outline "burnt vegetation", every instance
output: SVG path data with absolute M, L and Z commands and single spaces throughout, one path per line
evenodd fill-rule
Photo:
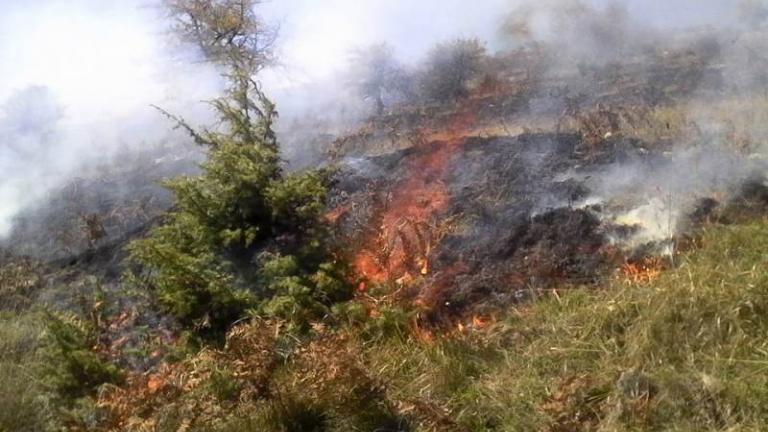
M 354 51 L 343 84 L 367 114 L 350 128 L 325 125 L 319 117 L 302 137 L 316 147 L 312 163 L 283 160 L 287 152 L 276 129 L 278 110 L 257 77 L 274 62 L 276 31 L 259 17 L 259 0 L 170 0 L 165 3 L 175 33 L 218 70 L 227 86 L 220 97 L 208 102 L 218 121 L 202 128 L 158 106 L 158 114 L 189 136 L 189 144 L 164 146 L 155 153 L 122 156 L 119 170 L 110 164 L 71 181 L 17 216 L 0 254 L 0 430 L 264 431 L 758 430 L 768 415 L 765 373 L 768 223 L 766 57 L 766 7 L 760 1 L 742 1 L 738 30 L 655 32 L 635 22 L 625 8 L 615 5 L 600 10 L 575 0 L 514 9 L 499 30 L 510 49 L 493 52 L 479 39 L 461 38 L 438 43 L 413 65 L 399 60 L 395 48 L 383 43 Z M 570 40 L 535 34 L 541 13 Z

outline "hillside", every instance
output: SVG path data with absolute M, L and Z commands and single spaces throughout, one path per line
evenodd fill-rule
M 149 376 L 136 377 L 128 391 L 108 391 L 103 400 L 124 422 L 137 430 L 155 424 L 172 431 L 190 419 L 198 430 L 554 430 L 761 430 L 768 408 L 764 375 L 766 323 L 765 271 L 766 221 L 740 225 L 708 227 L 702 234 L 695 251 L 678 256 L 677 267 L 649 277 L 614 277 L 596 289 L 557 289 L 537 294 L 534 300 L 492 315 L 471 318 L 437 334 L 413 326 L 414 316 L 381 300 L 367 320 L 353 310 L 347 311 L 340 331 L 317 327 L 286 362 L 278 359 L 286 336 L 280 323 L 257 321 L 233 329 L 224 349 L 207 351 Z
M 209 104 L 218 119 L 215 127 L 197 126 L 161 109 L 159 113 L 190 138 L 88 170 L 15 216 L 13 230 L 0 241 L 0 431 L 629 431 L 633 430 L 720 431 L 761 430 L 768 415 L 768 314 L 768 104 L 762 58 L 754 53 L 768 40 L 765 26 L 740 31 L 680 30 L 602 61 L 569 58 L 555 42 L 530 43 L 490 54 L 478 40 L 461 39 L 437 45 L 416 71 L 372 62 L 398 78 L 379 77 L 378 87 L 365 80 L 363 100 L 372 110 L 355 122 L 277 133 L 278 109 L 255 78 L 273 54 L 259 42 L 271 35 L 253 13 L 214 1 L 219 16 L 197 2 L 169 2 L 179 36 L 199 47 L 202 58 L 221 69 L 226 90 Z M 291 136 L 309 137 L 311 157 L 284 161 Z M 371 55 L 390 55 L 380 46 Z

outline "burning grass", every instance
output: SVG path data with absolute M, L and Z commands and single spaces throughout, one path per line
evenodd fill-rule
M 466 430 L 742 430 L 759 430 L 768 412 L 768 382 L 764 377 L 768 323 L 764 313 L 768 305 L 765 249 L 768 245 L 768 224 L 763 222 L 744 226 L 711 228 L 703 236 L 701 249 L 682 256 L 678 266 L 648 279 L 618 281 L 602 291 L 576 290 L 548 296 L 489 325 L 460 337 L 439 338 L 432 346 L 410 341 L 375 345 L 367 354 L 375 369 L 384 371 L 384 380 L 404 393 L 427 395 L 449 411 Z
M 566 204 L 583 197 L 586 191 L 579 182 L 567 179 L 562 172 L 579 163 L 576 149 L 581 141 L 575 135 L 529 134 L 514 138 L 470 138 L 453 144 L 441 142 L 361 163 L 363 167 L 341 177 L 345 200 L 339 205 L 347 212 L 334 218 L 339 231 L 347 233 L 342 238 L 359 273 L 371 284 L 391 283 L 394 287 L 408 287 L 402 293 L 411 303 L 424 307 L 433 322 L 442 320 L 442 315 L 462 316 L 478 303 L 514 304 L 517 292 L 532 288 L 539 289 L 566 282 L 588 283 L 597 280 L 615 262 L 601 219 L 591 209 L 575 208 Z
M 621 268 L 621 273 L 627 281 L 635 283 L 651 282 L 661 276 L 663 270 L 668 266 L 668 262 L 664 259 L 659 257 L 647 257 L 642 259 L 631 261 L 629 260 L 624 263 Z
M 430 273 L 429 258 L 436 233 L 432 228 L 437 224 L 436 216 L 447 208 L 450 200 L 449 190 L 445 182 L 452 159 L 464 143 L 467 135 L 475 121 L 474 106 L 471 99 L 452 115 L 446 128 L 433 131 L 419 130 L 420 140 L 415 149 L 415 155 L 409 159 L 404 177 L 387 192 L 389 196 L 376 218 L 381 226 L 367 238 L 362 239 L 363 246 L 356 252 L 353 262 L 359 274 L 371 282 L 378 283 L 398 280 L 409 281 L 418 275 L 424 276 Z
M 457 328 L 424 336 L 414 320 L 418 313 L 400 309 L 384 297 L 370 314 L 359 300 L 334 312 L 341 325 L 337 330 L 319 324 L 303 339 L 291 335 L 277 322 L 255 321 L 235 327 L 221 349 L 209 348 L 178 363 L 171 363 L 145 375 L 136 375 L 129 386 L 101 392 L 101 419 L 112 419 L 114 425 L 102 424 L 103 430 L 156 430 L 225 431 L 296 430 L 477 431 L 537 430 L 544 431 L 598 430 L 605 431 L 650 430 L 760 430 L 768 413 L 768 379 L 765 374 L 768 349 L 768 262 L 764 252 L 768 246 L 768 220 L 741 225 L 707 227 L 698 241 L 700 248 L 680 254 L 674 265 L 651 278 L 613 279 L 601 289 L 573 289 L 544 295 L 522 307 L 469 317 Z M 653 267 L 660 263 L 648 262 L 642 265 Z

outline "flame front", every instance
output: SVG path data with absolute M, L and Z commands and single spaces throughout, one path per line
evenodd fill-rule
M 363 247 L 357 252 L 354 262 L 357 272 L 370 282 L 405 281 L 413 279 L 414 275 L 427 276 L 431 271 L 429 257 L 433 245 L 435 220 L 441 210 L 446 208 L 450 200 L 448 189 L 444 181 L 452 158 L 464 143 L 475 121 L 474 103 L 467 103 L 452 116 L 448 127 L 443 130 L 423 133 L 424 138 L 417 151 L 421 152 L 410 161 L 407 176 L 391 189 L 391 198 L 380 215 L 381 224 L 376 235 L 363 241 Z

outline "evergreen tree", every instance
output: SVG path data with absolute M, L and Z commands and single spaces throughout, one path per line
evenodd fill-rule
M 175 193 L 176 205 L 163 224 L 153 229 L 147 238 L 135 241 L 130 245 L 131 257 L 144 268 L 142 278 L 163 309 L 177 317 L 182 323 L 204 334 L 218 335 L 252 309 L 263 315 L 285 318 L 300 327 L 324 316 L 331 304 L 349 296 L 344 269 L 329 249 L 323 218 L 325 210 L 327 174 L 317 171 L 287 174 L 282 170 L 279 147 L 273 128 L 277 112 L 274 104 L 265 95 L 255 77 L 271 58 L 271 44 L 275 34 L 254 14 L 255 0 L 174 0 L 169 2 L 169 9 L 177 24 L 177 33 L 199 46 L 205 58 L 220 67 L 229 85 L 225 95 L 210 102 L 220 119 L 217 129 L 198 129 L 169 113 L 163 111 L 208 151 L 200 176 L 180 176 L 165 183 Z

